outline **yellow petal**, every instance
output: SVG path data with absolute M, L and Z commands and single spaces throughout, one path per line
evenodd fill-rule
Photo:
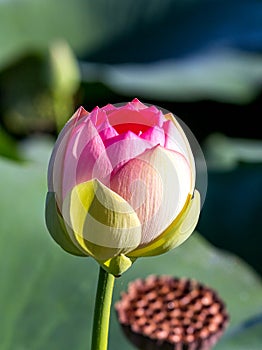
M 179 215 L 159 237 L 149 244 L 143 247 L 135 249 L 135 250 L 127 254 L 130 257 L 141 257 L 159 255 L 164 253 L 180 245 L 191 235 L 195 228 L 197 224 L 200 212 L 200 196 L 199 191 L 195 190 L 193 199 L 189 196 L 187 201 L 183 209 Z
M 80 184 L 74 187 L 69 195 L 67 195 L 63 204 L 62 213 L 63 217 L 67 224 L 71 228 L 75 238 L 82 248 L 92 253 L 92 256 L 98 260 L 106 260 L 120 254 L 128 252 L 136 248 L 140 244 L 141 238 L 141 225 L 137 215 L 133 209 L 124 199 L 97 180 L 95 179 Z

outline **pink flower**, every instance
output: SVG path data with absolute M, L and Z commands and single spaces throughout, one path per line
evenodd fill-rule
M 140 256 L 158 255 L 182 243 L 193 231 L 197 223 L 200 210 L 200 197 L 195 188 L 195 164 L 189 143 L 180 125 L 171 113 L 165 114 L 155 106 L 146 106 L 135 98 L 133 101 L 119 107 L 108 105 L 102 108 L 96 107 L 90 114 L 81 106 L 64 127 L 57 140 L 52 153 L 48 171 L 48 193 L 46 205 L 46 220 L 48 229 L 55 240 L 66 250 L 74 254 L 94 257 L 105 268 L 115 274 L 121 273 L 130 266 L 133 260 Z

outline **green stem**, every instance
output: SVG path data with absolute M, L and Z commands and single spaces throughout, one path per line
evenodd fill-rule
M 93 323 L 92 344 L 91 350 L 107 350 L 110 313 L 113 291 L 115 277 L 111 274 L 107 272 L 100 266 L 98 285 L 97 283 L 97 290 L 95 306 Z

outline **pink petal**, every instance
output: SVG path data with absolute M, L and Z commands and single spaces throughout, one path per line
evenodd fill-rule
M 118 136 L 118 134 L 114 128 L 109 124 L 107 117 L 106 116 L 106 120 L 103 123 L 99 129 L 99 134 L 101 138 L 103 141 L 104 143 L 107 140 L 116 136 Z
M 107 118 L 107 116 L 106 112 L 102 109 L 98 108 L 100 107 L 96 107 L 91 111 L 90 115 L 90 119 L 93 123 L 95 127 L 99 130 L 99 129 L 104 122 Z
M 111 104 L 107 104 L 106 106 L 102 107 L 102 110 L 106 112 L 110 112 L 118 109 L 117 108 L 117 107 Z
M 146 110 L 152 112 L 157 115 L 160 116 L 161 125 L 159 124 L 156 125 L 162 126 L 163 116 L 162 111 L 155 106 L 153 105 L 148 106 L 144 104 L 136 98 L 134 98 L 131 102 L 127 103 L 126 107 L 124 108 L 128 108 L 132 110 Z
M 130 105 L 134 106 L 136 109 L 140 109 L 147 108 L 147 106 L 142 103 L 138 98 L 134 98 L 131 102 Z
M 65 125 L 59 134 L 53 149 L 48 168 L 48 191 L 56 193 L 56 197 L 59 203 L 61 203 L 62 197 L 62 177 L 64 164 L 64 160 L 68 142 L 74 130 L 79 124 L 83 118 L 88 116 L 88 112 L 81 106 L 74 114 L 71 118 Z
M 107 155 L 110 160 L 111 164 L 113 168 L 113 173 L 117 172 L 118 167 L 122 165 L 131 159 L 136 157 L 142 153 L 147 149 L 151 149 L 154 145 L 149 141 L 142 139 L 130 131 L 129 131 L 125 133 L 112 138 L 105 141 L 105 144 Z
M 73 115 L 70 120 L 70 121 L 74 119 L 76 119 L 78 121 L 82 119 L 82 118 L 87 116 L 89 115 L 89 111 L 88 113 L 84 108 L 85 107 L 80 106 Z
M 70 139 L 67 145 L 67 149 L 64 162 L 62 197 L 65 198 L 66 194 L 77 184 L 90 180 L 96 177 L 102 182 L 110 173 L 112 169 L 110 162 L 105 151 L 104 145 L 98 133 L 91 120 L 81 123 L 81 124 Z
M 155 127 L 152 127 L 143 133 L 140 137 L 141 138 L 150 141 L 155 146 L 159 144 L 164 147 L 165 143 L 165 135 L 163 129 L 157 126 L 153 126 Z
M 116 192 L 126 200 L 135 210 L 142 224 L 142 238 L 141 245 L 149 243 L 161 234 L 171 223 L 181 211 L 187 199 L 191 186 L 191 179 L 190 166 L 184 157 L 179 153 L 167 150 L 160 146 L 154 148 L 146 151 L 135 159 L 132 159 L 121 167 L 111 178 L 111 189 Z
M 105 147 L 108 147 L 115 143 L 117 143 L 125 140 L 138 140 L 138 136 L 134 133 L 132 131 L 128 131 L 126 132 L 121 134 L 106 140 L 104 140 Z
M 121 107 L 119 109 L 109 113 L 108 114 L 109 123 L 115 128 L 118 133 L 121 133 L 130 130 L 136 133 L 140 131 L 144 132 L 151 127 L 157 125 L 162 127 L 162 121 L 163 119 L 162 112 L 158 110 L 157 111 L 151 107 L 140 110 Z M 137 125 L 139 126 L 137 129 Z

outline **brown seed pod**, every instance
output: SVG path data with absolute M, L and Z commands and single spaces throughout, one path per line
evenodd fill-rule
M 147 350 L 208 350 L 212 349 L 224 332 L 229 322 L 229 316 L 224 303 L 218 295 L 216 291 L 192 279 L 176 278 L 169 276 L 162 276 L 150 275 L 145 280 L 137 279 L 129 284 L 127 292 L 122 293 L 121 298 L 115 305 L 119 322 L 130 341 L 140 349 Z

